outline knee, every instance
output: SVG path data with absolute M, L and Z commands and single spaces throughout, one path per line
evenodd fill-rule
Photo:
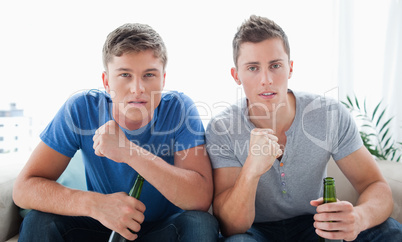
M 199 211 L 185 211 L 179 216 L 181 221 L 182 219 L 183 221 L 183 222 L 195 225 L 200 224 L 210 224 L 210 225 L 218 227 L 218 222 L 214 216 L 207 212 Z
M 51 231 L 57 230 L 56 215 L 42 212 L 34 210 L 31 210 L 24 218 L 22 224 L 20 228 L 20 237 L 26 234 L 27 235 L 37 234 L 41 231 L 46 231 L 46 233 L 51 233 Z
M 399 222 L 392 218 L 388 218 L 380 227 L 382 228 L 380 230 L 388 233 L 391 235 L 397 235 L 402 238 L 402 226 Z
M 389 217 L 386 221 L 379 225 L 365 231 L 364 231 L 360 234 L 359 235 L 357 239 L 359 240 L 368 241 L 395 241 L 395 238 L 402 238 L 402 225 L 394 219 Z
M 255 239 L 250 235 L 246 233 L 242 234 L 239 234 L 233 235 L 229 237 L 221 239 L 220 241 L 229 242 L 257 242 L 257 240 Z
M 209 213 L 201 211 L 184 211 L 178 218 L 178 226 L 185 230 L 192 231 L 199 236 L 207 236 L 217 237 L 219 233 L 219 225 L 217 220 L 214 216 Z

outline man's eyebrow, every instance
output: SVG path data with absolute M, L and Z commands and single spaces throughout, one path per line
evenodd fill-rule
M 245 65 L 260 65 L 261 63 L 257 61 L 250 61 L 252 62 L 247 62 L 243 64 Z M 276 59 L 269 61 L 269 65 L 270 64 L 278 62 L 281 62 L 285 60 L 283 59 L 279 59 L 281 58 L 277 59 Z
M 121 71 L 132 72 L 132 69 L 128 68 L 118 68 L 114 70 L 117 71 Z
M 129 68 L 122 68 L 124 67 L 115 69 L 115 71 L 120 71 L 129 72 L 133 72 L 133 70 Z M 159 71 L 159 69 L 155 68 L 149 68 L 147 69 L 143 72 L 148 72 Z
M 157 68 L 150 68 L 148 69 L 147 69 L 143 72 L 148 72 L 161 71 Z
M 277 59 L 270 61 L 269 64 L 276 63 L 277 62 L 281 62 L 285 60 L 283 59 Z
M 247 62 L 243 64 L 245 65 L 260 65 L 260 62 L 255 62 L 251 61 L 253 62 Z

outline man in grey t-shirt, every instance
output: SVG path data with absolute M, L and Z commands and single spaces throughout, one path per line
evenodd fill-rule
M 207 128 L 207 147 L 214 170 L 215 193 L 213 206 L 214 214 L 220 221 L 222 234 L 230 241 L 317 241 L 317 234 L 323 238 L 351 240 L 355 239 L 388 241 L 402 236 L 402 226 L 394 220 L 389 218 L 393 207 L 391 191 L 371 155 L 363 145 L 355 124 L 347 111 L 338 102 L 315 95 L 288 90 L 288 81 L 293 71 L 293 62 L 289 59 L 290 49 L 286 35 L 281 28 L 269 19 L 255 16 L 251 16 L 238 30 L 233 41 L 233 48 L 235 67 L 230 71 L 237 84 L 243 86 L 246 98 L 228 108 L 212 119 Z M 330 204 L 322 204 L 322 180 L 326 175 L 326 165 L 331 156 L 359 193 L 360 197 L 356 207 L 345 200 Z

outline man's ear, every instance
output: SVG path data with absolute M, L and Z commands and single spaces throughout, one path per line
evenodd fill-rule
M 103 85 L 106 91 L 106 92 L 110 94 L 110 88 L 108 80 L 108 75 L 105 70 L 102 74 Z
M 290 59 L 289 64 L 290 68 L 288 80 L 289 79 L 292 77 L 293 71 L 293 61 L 291 60 Z
M 238 85 L 241 85 L 242 84 L 239 78 L 238 77 L 238 73 L 235 67 L 232 67 L 231 70 L 231 74 L 233 78 Z
M 166 72 L 164 72 L 163 79 L 163 84 L 162 88 L 166 87 L 165 86 Z

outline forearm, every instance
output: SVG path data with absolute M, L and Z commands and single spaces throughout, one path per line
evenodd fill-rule
M 207 211 L 211 205 L 213 193 L 213 188 L 212 179 L 204 176 L 201 174 L 195 171 L 174 166 L 169 164 L 161 158 L 149 152 L 143 152 L 138 157 L 133 154 L 127 158 L 126 163 L 128 164 L 139 173 L 163 195 L 171 202 L 177 206 L 185 210 L 200 210 Z
M 68 188 L 54 181 L 43 178 L 33 177 L 28 179 L 17 181 L 14 188 L 13 195 L 14 202 L 20 207 L 28 209 L 33 209 L 45 212 L 70 216 L 90 216 L 90 207 L 89 203 L 94 200 L 90 198 L 97 195 L 95 193 L 82 191 Z
M 384 181 L 378 181 L 371 184 L 361 193 L 357 202 L 356 208 L 362 222 L 362 231 L 375 226 L 383 222 L 391 215 L 393 207 L 393 203 L 392 194 L 389 185 Z
M 228 236 L 235 234 L 244 233 L 252 226 L 255 218 L 255 200 L 257 187 L 259 179 L 258 177 L 251 177 L 246 173 L 244 167 L 238 177 L 234 186 L 233 187 L 218 195 L 214 200 L 214 214 L 219 220 L 221 224 L 221 228 L 223 235 Z

